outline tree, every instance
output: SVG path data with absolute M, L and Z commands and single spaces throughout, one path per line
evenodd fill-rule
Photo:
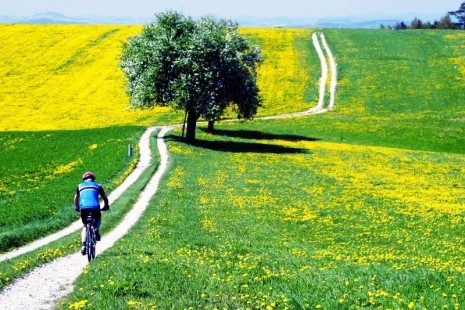
M 430 23 L 432 22 L 428 21 L 423 24 L 423 29 L 435 29 L 433 28 L 434 26 Z
M 454 16 L 458 21 L 458 23 L 461 28 L 465 28 L 465 2 L 463 2 L 460 7 L 457 11 L 451 11 L 448 13 L 450 16 Z
M 452 22 L 450 15 L 445 15 L 445 16 L 440 19 L 440 20 L 435 22 L 435 28 L 438 29 L 456 29 L 456 25 Z
M 404 30 L 408 28 L 406 24 L 402 21 L 401 22 L 397 22 L 396 25 L 395 24 L 393 28 L 396 30 Z
M 232 105 L 239 118 L 252 119 L 260 105 L 259 90 L 256 81 L 257 76 L 256 72 L 257 66 L 261 61 L 261 52 L 258 46 L 252 45 L 238 33 L 238 24 L 228 20 L 204 17 L 196 21 L 173 11 L 155 15 L 155 22 L 144 27 L 142 33 L 129 38 L 128 42 L 124 43 L 120 61 L 120 65 L 127 79 L 127 91 L 132 106 L 138 108 L 169 105 L 178 110 L 185 111 L 187 118 L 186 140 L 192 143 L 195 139 L 196 122 L 201 116 L 211 122 L 219 119 L 227 107 Z
M 410 25 L 410 29 L 423 29 L 424 26 L 422 21 L 416 17 L 412 20 L 412 21 Z

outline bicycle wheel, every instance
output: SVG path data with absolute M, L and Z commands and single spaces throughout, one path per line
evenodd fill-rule
M 96 253 L 96 235 L 95 228 L 92 223 L 90 230 L 90 241 L 91 239 L 90 245 L 90 249 L 89 254 L 90 252 L 90 257 L 89 261 L 95 259 Z
M 92 235 L 91 231 L 92 231 L 91 227 L 91 223 L 89 223 L 87 224 L 86 235 L 86 249 L 87 257 L 89 262 L 93 259 L 92 252 Z

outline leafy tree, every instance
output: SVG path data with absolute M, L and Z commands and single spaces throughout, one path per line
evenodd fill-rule
M 173 106 L 175 109 L 185 111 L 187 118 L 186 140 L 190 142 L 194 141 L 197 121 L 201 116 L 212 123 L 221 117 L 228 106 L 232 105 L 239 118 L 250 119 L 255 115 L 260 104 L 259 91 L 256 81 L 256 67 L 261 61 L 261 52 L 258 46 L 252 45 L 237 32 L 238 24 L 228 20 L 204 17 L 196 21 L 173 11 L 157 14 L 154 23 L 144 26 L 142 33 L 129 38 L 128 42 L 124 43 L 120 63 L 128 82 L 127 92 L 133 107 Z
M 456 11 L 450 11 L 448 14 L 451 16 L 455 16 L 453 17 L 457 18 L 459 24 L 461 28 L 465 28 L 465 2 L 463 2 L 460 6 L 460 8 Z

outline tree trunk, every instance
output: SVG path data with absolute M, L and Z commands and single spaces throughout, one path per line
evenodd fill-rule
M 199 116 L 195 110 L 190 110 L 188 113 L 187 120 L 186 139 L 187 142 L 191 143 L 195 141 L 195 135 L 196 127 L 196 123 L 199 117 Z
M 212 133 L 214 130 L 214 125 L 215 121 L 210 121 L 212 120 L 208 121 L 208 123 L 207 132 Z

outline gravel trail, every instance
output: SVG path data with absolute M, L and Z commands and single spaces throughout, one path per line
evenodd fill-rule
M 23 278 L 17 280 L 2 291 L 0 295 L 0 308 L 5 309 L 52 309 L 60 299 L 73 291 L 74 287 L 73 283 L 88 265 L 87 258 L 77 253 L 53 261 L 35 269 Z M 173 126 L 151 127 L 142 136 L 139 144 L 140 148 L 140 161 L 135 169 L 119 187 L 108 196 L 111 203 L 119 197 L 131 185 L 136 181 L 149 165 L 151 157 L 150 144 L 150 137 L 154 131 L 160 129 L 158 136 L 157 144 L 161 159 L 159 167 L 132 208 L 117 227 L 103 236 L 97 247 L 97 256 L 114 245 L 116 241 L 123 237 L 138 220 L 149 204 L 151 199 L 156 193 L 161 179 L 168 167 L 169 156 L 166 144 L 163 136 L 178 125 Z M 318 105 L 306 111 L 276 116 L 257 118 L 258 119 L 271 119 L 295 117 L 326 112 L 334 107 L 334 99 L 337 80 L 336 63 L 323 35 L 320 36 L 325 50 L 330 62 L 331 77 L 330 94 L 330 104 L 324 109 L 324 99 L 326 83 L 329 71 L 327 62 L 315 32 L 313 36 L 313 43 L 320 59 L 322 71 L 322 76 L 320 82 Z M 0 255 L 0 262 L 31 251 L 69 234 L 81 228 L 80 219 L 67 228 L 54 234 L 11 252 Z

